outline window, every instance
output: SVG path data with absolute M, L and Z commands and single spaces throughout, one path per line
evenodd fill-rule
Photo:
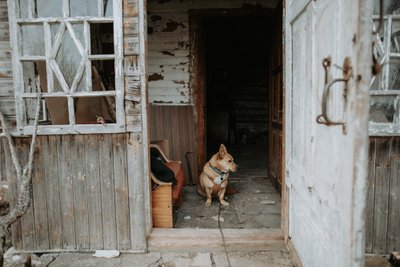
M 125 128 L 124 109 L 124 99 L 122 68 L 122 7 L 121 0 L 17 0 L 9 2 L 9 14 L 13 52 L 13 67 L 16 101 L 17 123 L 18 128 L 22 134 L 31 134 L 33 130 L 34 111 L 38 96 L 41 96 L 41 112 L 38 133 L 47 134 L 102 133 L 123 132 Z
M 400 135 L 400 15 L 386 15 L 384 21 L 384 23 L 379 33 L 375 34 L 374 47 L 374 54 L 378 61 L 382 66 L 381 72 L 371 80 L 371 85 L 370 120 L 369 127 L 369 134 L 373 136 L 388 135 Z M 375 30 L 379 22 L 379 16 L 374 16 L 373 20 L 374 26 Z

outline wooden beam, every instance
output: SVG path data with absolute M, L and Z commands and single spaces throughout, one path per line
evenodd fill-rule
M 196 251 L 211 252 L 224 251 L 224 243 L 219 229 L 179 229 L 175 228 L 171 229 L 154 228 L 148 240 L 149 252 L 169 252 L 174 251 L 185 252 Z M 280 229 L 223 229 L 225 239 L 225 243 L 229 251 L 237 251 L 243 250 L 244 246 L 248 251 L 269 250 L 286 250 L 282 233 Z

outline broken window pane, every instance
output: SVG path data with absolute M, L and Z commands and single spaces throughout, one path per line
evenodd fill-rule
M 91 41 L 91 53 L 92 55 L 99 54 L 113 54 L 114 52 L 114 45 L 113 24 L 111 23 L 91 23 L 90 25 Z
M 86 1 L 78 0 L 70 0 L 70 15 L 71 17 L 82 16 L 90 16 L 97 17 L 99 16 L 98 12 L 99 8 L 98 5 L 99 0 L 84 0 Z
M 83 97 L 77 98 L 75 106 L 76 108 L 75 112 L 76 124 L 100 124 L 115 123 L 116 119 L 115 110 L 115 97 L 108 96 L 106 97 Z
M 370 121 L 380 123 L 390 123 L 399 124 L 400 114 L 400 96 L 371 96 L 370 105 Z
M 21 49 L 20 54 L 24 56 L 44 56 L 45 54 L 44 37 L 43 26 L 40 24 L 34 24 L 30 25 L 21 25 L 20 28 L 20 39 L 22 40 L 20 48 Z
M 28 62 L 22 62 L 23 75 L 24 89 L 24 93 L 28 93 L 47 92 L 47 88 L 46 67 L 46 62 L 44 61 L 36 61 L 32 62 L 30 61 Z
M 63 97 L 55 97 L 51 98 L 41 98 L 40 102 L 39 125 L 65 125 L 69 124 L 68 107 L 67 98 Z M 34 125 L 34 119 L 36 112 L 37 102 L 37 98 L 26 98 L 24 99 L 26 110 L 26 117 L 28 125 Z
M 95 91 L 114 91 L 115 89 L 115 83 L 114 60 L 93 60 L 92 63 L 92 90 Z

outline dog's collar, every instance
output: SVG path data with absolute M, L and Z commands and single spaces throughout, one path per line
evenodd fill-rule
M 225 179 L 224 175 L 225 176 L 230 171 L 226 172 L 222 172 L 224 171 L 217 169 L 219 168 L 214 167 L 210 164 L 209 163 L 209 168 L 218 175 L 216 176 L 218 177 L 213 177 L 209 176 L 209 177 L 213 182 L 215 185 L 219 186 Z
M 228 171 L 229 172 L 224 172 L 221 170 L 215 167 L 213 167 L 209 162 L 209 168 L 213 171 L 220 176 L 224 176 L 226 174 L 230 172 Z

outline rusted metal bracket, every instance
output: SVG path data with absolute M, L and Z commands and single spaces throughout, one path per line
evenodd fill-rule
M 384 19 L 384 0 L 380 0 L 380 7 L 379 22 L 378 26 L 374 32 L 373 30 L 373 34 L 375 34 L 379 33 L 383 25 Z
M 350 79 L 352 75 L 352 69 L 350 57 L 346 57 L 343 64 L 343 67 L 338 67 L 343 70 L 343 78 L 337 78 L 332 80 L 330 76 L 330 69 L 332 62 L 330 57 L 323 59 L 323 66 L 325 70 L 325 85 L 322 98 L 322 114 L 318 115 L 316 119 L 317 123 L 322 124 L 329 126 L 336 125 L 342 125 L 343 134 L 347 134 L 347 126 L 346 122 L 340 121 L 334 121 L 329 118 L 327 110 L 328 102 L 328 98 L 330 94 L 331 87 L 336 83 L 340 82 L 344 82 L 343 96 L 345 103 L 345 108 L 347 105 L 347 96 L 348 90 L 347 86 Z

